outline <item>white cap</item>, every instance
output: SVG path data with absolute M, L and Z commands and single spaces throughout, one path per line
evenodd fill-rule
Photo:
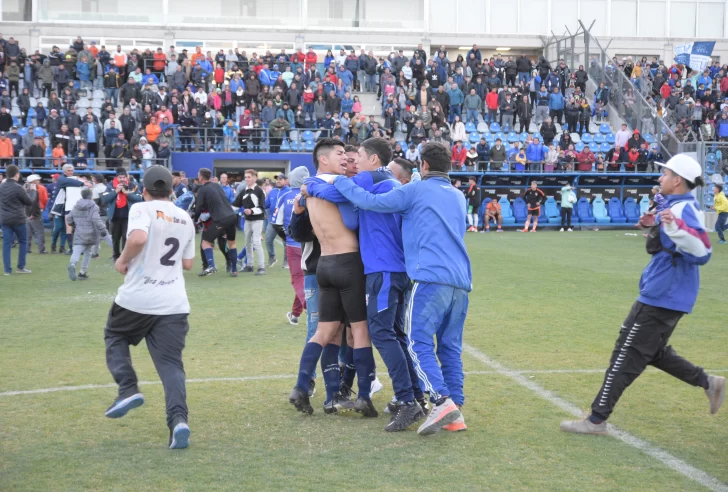
M 699 163 L 693 158 L 684 154 L 678 154 L 669 159 L 666 163 L 654 162 L 659 166 L 669 169 L 676 174 L 693 183 L 694 183 L 696 179 L 702 175 L 702 169 Z
M 32 182 L 39 181 L 41 180 L 40 176 L 36 174 L 30 174 L 26 179 L 26 180 L 28 183 Z

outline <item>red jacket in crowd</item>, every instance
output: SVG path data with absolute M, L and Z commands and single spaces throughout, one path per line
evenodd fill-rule
M 486 104 L 489 110 L 497 110 L 499 106 L 498 99 L 498 94 L 493 92 L 489 92 L 486 96 Z
M 458 145 L 454 145 L 452 149 L 452 154 L 451 161 L 454 165 L 463 166 L 466 159 L 467 153 L 466 149 L 464 147 L 460 147 L 458 151 Z
M 317 55 L 314 51 L 309 51 L 305 56 L 306 70 L 310 70 L 311 67 L 316 65 L 317 61 Z

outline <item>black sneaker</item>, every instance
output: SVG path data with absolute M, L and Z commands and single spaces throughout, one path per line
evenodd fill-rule
M 255 274 L 257 276 L 266 275 L 266 270 L 262 268 L 260 270 L 259 268 Z
M 325 413 L 328 414 L 338 413 L 354 409 L 354 403 L 349 400 L 350 399 L 344 397 L 340 392 L 336 392 L 332 400 L 324 403 L 323 408 Z
M 364 417 L 373 418 L 378 417 L 378 413 L 376 409 L 370 399 L 366 399 L 359 397 L 354 404 L 354 408 L 357 413 L 361 413 Z
M 268 266 L 269 268 L 273 266 L 277 263 L 277 258 L 273 257 L 271 258 L 269 258 Z
M 131 410 L 144 404 L 144 396 L 140 393 L 136 393 L 124 399 L 118 398 L 112 403 L 105 413 L 105 416 L 109 418 L 120 418 L 126 415 Z
M 82 272 L 77 275 L 77 276 L 79 280 L 85 280 L 89 279 L 89 278 L 87 274 L 88 273 Z
M 50 253 L 53 254 L 57 254 L 57 252 L 56 247 L 52 247 Z
M 289 396 L 289 401 L 298 411 L 309 415 L 313 414 L 314 410 L 310 403 L 308 394 L 304 392 L 295 386 Z
M 393 396 L 392 400 L 390 400 L 387 404 L 386 408 L 384 409 L 384 413 L 394 415 L 394 414 L 398 408 L 397 405 L 397 401 L 396 396 Z
M 170 435 L 168 449 L 184 449 L 189 446 L 190 430 L 188 425 L 186 422 L 179 420 L 170 431 Z
M 208 267 L 200 272 L 198 275 L 198 276 L 202 277 L 206 276 L 211 275 L 217 272 L 216 268 L 214 267 Z
M 58 254 L 65 254 L 65 248 L 61 247 L 58 251 Z
M 315 386 L 316 384 L 314 379 L 311 379 L 309 385 L 309 389 L 308 394 L 310 399 L 311 398 L 315 395 L 316 391 Z
M 96 259 L 100 257 L 100 254 L 94 254 L 93 256 L 92 254 L 92 259 Z
M 385 431 L 390 432 L 394 432 L 406 430 L 408 428 L 413 424 L 424 418 L 425 414 L 418 403 L 413 401 L 414 402 L 398 402 L 395 404 L 396 408 L 391 412 L 392 416 L 391 420 L 385 427 Z
M 254 272 L 253 267 L 249 266 L 246 266 L 240 271 L 245 272 Z
M 342 382 L 341 384 L 340 382 L 340 391 L 339 393 L 345 398 L 350 400 L 352 396 L 352 391 L 348 384 Z

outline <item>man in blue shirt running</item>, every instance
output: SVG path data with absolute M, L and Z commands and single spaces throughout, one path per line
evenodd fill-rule
M 468 293 L 471 289 L 472 277 L 470 262 L 464 243 L 465 227 L 465 199 L 462 193 L 451 185 L 448 175 L 450 164 L 450 150 L 442 144 L 431 142 L 423 145 L 421 151 L 423 180 L 405 185 L 383 194 L 370 193 L 349 179 L 337 177 L 333 182 L 339 192 L 359 208 L 382 213 L 399 213 L 402 217 L 402 235 L 406 273 L 414 282 L 406 307 L 406 319 L 405 328 L 409 339 L 408 348 L 424 391 L 428 392 L 435 405 L 417 432 L 421 435 L 435 434 L 450 424 L 465 424 L 460 409 L 464 402 L 462 358 L 462 334 L 468 306 Z M 435 353 L 435 337 L 438 341 Z

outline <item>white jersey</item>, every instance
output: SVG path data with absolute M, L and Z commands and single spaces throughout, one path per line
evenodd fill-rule
M 192 220 L 188 214 L 168 201 L 155 200 L 133 204 L 129 210 L 128 227 L 127 236 L 137 229 L 147 232 L 148 238 L 143 250 L 131 261 L 123 285 L 119 288 L 115 301 L 121 307 L 141 314 L 164 315 L 190 313 L 190 308 L 185 288 L 182 260 L 195 258 L 195 232 Z

